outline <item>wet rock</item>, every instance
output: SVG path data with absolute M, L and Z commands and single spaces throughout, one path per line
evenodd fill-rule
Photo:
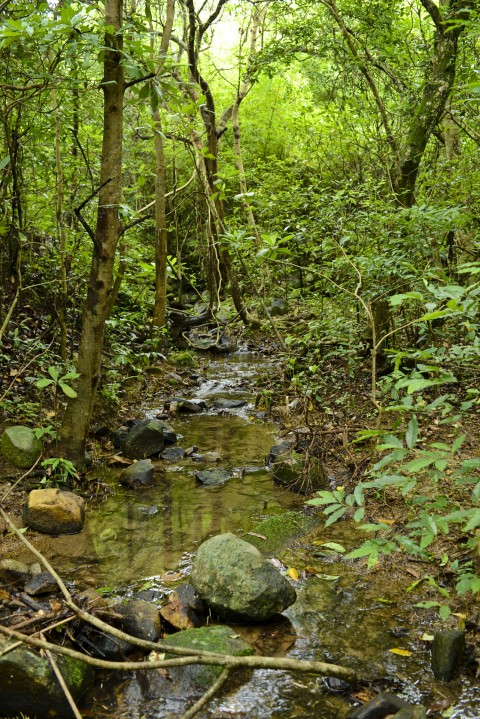
M 270 302 L 267 308 L 269 313 L 272 317 L 279 316 L 285 316 L 288 312 L 288 305 L 285 299 L 281 298 L 273 298 Z
M 84 499 L 71 492 L 62 491 L 57 488 L 32 490 L 29 495 L 23 511 L 23 520 L 32 530 L 47 534 L 72 534 L 82 531 L 84 520 Z
M 186 457 L 190 457 L 194 455 L 198 450 L 198 446 L 194 445 L 190 447 L 188 447 L 185 451 L 185 455 Z
M 27 594 L 31 596 L 38 596 L 44 594 L 49 594 L 58 591 L 58 586 L 56 581 L 49 572 L 41 572 L 27 581 L 24 589 Z
M 205 486 L 211 486 L 220 485 L 224 483 L 233 477 L 232 471 L 220 468 L 216 469 L 210 469 L 198 471 L 195 471 L 195 478 Z
M 29 575 L 29 567 L 25 563 L 15 560 L 6 558 L 1 560 L 0 561 L 0 579 L 11 581 L 15 581 L 20 580 L 25 581 Z
M 153 485 L 153 481 L 154 467 L 150 459 L 146 459 L 137 461 L 122 471 L 119 481 L 122 484 L 133 489 L 141 487 L 148 487 Z
M 394 694 L 386 692 L 379 695 L 369 702 L 355 709 L 348 715 L 348 719 L 384 719 L 384 717 L 394 714 L 401 710 L 411 708 L 411 705 Z
M 267 456 L 266 457 L 265 462 L 268 466 L 273 463 L 282 455 L 292 450 L 292 449 L 295 444 L 295 438 L 289 438 L 281 441 L 271 447 Z
M 133 459 L 144 459 L 160 453 L 163 451 L 165 445 L 164 430 L 164 423 L 158 420 L 150 419 L 139 421 L 134 425 L 129 432 L 123 444 L 123 452 L 126 457 Z
M 162 644 L 190 649 L 196 649 L 224 654 L 229 654 L 235 656 L 248 656 L 253 654 L 253 649 L 245 642 L 234 634 L 231 628 L 223 625 L 211 626 L 184 630 L 162 640 Z M 193 684 L 201 688 L 205 688 L 212 684 L 222 671 L 223 667 L 214 665 L 199 665 L 187 667 L 172 668 L 168 671 L 175 681 L 181 681 L 191 688 Z M 171 658 L 178 655 L 167 654 L 165 658 Z
M 392 719 L 426 719 L 427 715 L 425 710 L 423 706 L 417 705 L 419 706 L 412 706 L 406 707 L 402 709 L 394 715 L 393 715 Z
M 19 647 L 0 657 L 0 680 L 1 714 L 6 717 L 31 716 L 33 711 L 37 719 L 66 719 L 73 716 L 62 689 L 55 675 L 49 660 L 33 650 L 25 647 Z M 92 683 L 93 671 L 91 667 L 83 662 L 73 658 L 57 655 L 55 658 L 61 673 L 74 699 L 78 700 Z M 6 640 L 0 638 L 0 651 L 6 644 Z
M 212 349 L 223 354 L 227 354 L 236 352 L 238 348 L 238 344 L 236 339 L 229 335 L 223 334 L 218 342 L 214 345 Z
M 121 449 L 123 446 L 128 435 L 130 430 L 126 427 L 122 427 L 115 431 L 112 436 L 112 442 L 115 449 Z
M 142 521 L 150 519 L 158 515 L 159 511 L 159 507 L 145 505 L 135 504 L 130 509 L 130 515 L 132 519 Z
M 32 563 L 29 568 L 30 575 L 33 577 L 38 575 L 42 573 L 43 569 L 39 563 Z
M 167 401 L 166 405 L 168 405 L 171 411 L 176 411 L 180 413 L 193 414 L 201 413 L 206 408 L 206 404 L 204 400 L 190 400 L 180 397 L 173 397 Z
M 6 428 L 2 435 L 0 444 L 2 453 L 8 461 L 12 463 L 15 467 L 26 469 L 32 467 L 42 454 L 42 445 L 41 440 L 37 439 L 33 431 L 29 428 L 21 426 L 14 426 Z
M 185 457 L 185 450 L 181 447 L 168 447 L 160 454 L 160 458 L 166 461 L 179 461 Z
M 75 636 L 75 639 L 79 646 L 88 654 L 97 658 L 113 661 L 122 661 L 136 648 L 128 642 L 108 634 L 89 626 L 85 625 L 78 630 Z
M 236 399 L 221 398 L 214 400 L 213 407 L 217 409 L 226 409 L 224 410 L 237 409 L 243 407 L 247 405 L 247 400 Z
M 231 533 L 214 536 L 199 547 L 191 575 L 191 582 L 212 611 L 222 617 L 240 621 L 263 621 L 290 606 L 296 600 L 296 592 L 290 584 L 260 552 L 256 547 L 236 537 Z
M 328 482 L 322 465 L 318 459 L 314 457 L 309 457 L 308 460 L 302 455 L 296 452 L 292 452 L 287 455 L 283 454 L 274 462 L 273 469 L 273 478 L 275 482 L 295 492 L 302 494 L 308 494 L 328 487 Z
M 465 648 L 465 632 L 458 630 L 447 630 L 435 632 L 432 648 L 431 666 L 435 677 L 445 682 L 449 682 L 457 673 L 462 662 Z
M 199 627 L 201 624 L 198 614 L 203 614 L 206 608 L 204 603 L 196 592 L 194 587 L 189 582 L 181 585 L 173 592 L 169 595 L 168 604 L 164 606 L 160 609 L 161 616 L 170 624 L 177 629 L 182 630 Z
M 133 599 L 122 605 L 116 605 L 114 609 L 123 616 L 123 628 L 126 633 L 138 638 L 150 641 L 157 641 L 161 633 L 161 622 L 158 608 L 154 605 L 146 601 L 139 599 Z
M 110 436 L 111 432 L 111 430 L 105 425 L 94 425 L 90 431 L 91 435 L 97 438 L 105 438 Z
M 214 451 L 210 451 L 202 454 L 196 454 L 192 457 L 194 461 L 201 462 L 212 463 L 221 461 L 223 457 L 220 453 Z

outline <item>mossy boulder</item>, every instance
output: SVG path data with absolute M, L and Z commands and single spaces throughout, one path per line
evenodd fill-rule
M 301 494 L 307 494 L 328 488 L 328 484 L 322 464 L 317 458 L 311 456 L 307 458 L 303 454 L 293 451 L 286 454 L 281 454 L 274 463 L 273 468 L 273 478 L 275 482 L 288 489 Z
M 280 574 L 270 561 L 266 559 L 256 547 L 229 533 L 225 533 L 211 538 L 200 546 L 193 564 L 191 581 L 200 596 L 206 603 L 214 615 L 234 621 L 264 621 L 290 606 L 296 599 L 295 589 L 284 576 Z
M 70 719 L 73 714 L 47 657 L 42 657 L 35 650 L 24 647 L 19 647 L 0 657 L 0 677 L 1 715 L 5 717 L 17 717 L 21 714 L 38 719 Z M 92 667 L 77 659 L 60 655 L 55 657 L 57 664 L 74 699 L 78 700 L 91 684 L 93 676 Z M 8 642 L 0 637 L 0 652 Z
M 126 457 L 133 459 L 144 459 L 160 453 L 163 451 L 165 444 L 164 430 L 165 424 L 161 421 L 153 419 L 147 419 L 136 423 L 129 432 L 124 442 L 122 449 Z
M 270 557 L 277 554 L 295 540 L 307 534 L 320 524 L 324 520 L 320 516 L 312 514 L 306 514 L 302 512 L 288 511 L 281 514 L 272 516 L 255 525 L 252 530 L 252 534 L 247 534 L 243 539 L 256 547 L 266 556 Z M 254 536 L 254 533 L 261 536 Z
M 22 426 L 12 426 L 4 430 L 1 440 L 1 450 L 6 459 L 11 462 L 14 466 L 23 469 L 27 469 L 33 466 L 42 454 L 42 443 L 35 435 L 32 429 Z
M 206 651 L 237 656 L 248 656 L 254 653 L 252 647 L 238 637 L 230 627 L 222 625 L 211 626 L 184 630 L 162 640 L 162 644 L 189 649 Z M 219 665 L 209 665 L 194 665 L 170 669 L 169 673 L 173 675 L 174 679 L 184 681 L 190 685 L 194 684 L 200 688 L 205 688 L 212 684 L 222 671 L 223 667 Z M 166 658 L 172 658 L 179 655 L 166 654 Z

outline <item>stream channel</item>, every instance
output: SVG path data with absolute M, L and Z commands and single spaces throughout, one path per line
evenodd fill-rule
M 157 461 L 154 487 L 133 491 L 118 484 L 119 469 L 107 468 L 97 474 L 112 487 L 112 493 L 101 505 L 90 507 L 82 535 L 52 539 L 49 554 L 57 570 L 80 590 L 88 586 L 99 588 L 119 599 L 133 596 L 162 603 L 175 586 L 188 578 L 193 555 L 200 543 L 214 534 L 230 531 L 241 536 L 265 518 L 292 508 L 302 509 L 303 498 L 274 484 L 271 473 L 264 467 L 264 458 L 281 433 L 277 425 L 254 418 L 252 379 L 275 372 L 268 358 L 243 351 L 227 356 L 206 359 L 198 389 L 189 392 L 193 399 L 205 399 L 209 407 L 217 398 L 246 399 L 249 404 L 242 409 L 220 413 L 216 409 L 193 415 L 178 415 L 170 422 L 174 430 L 184 436 L 177 443 L 185 448 L 197 444 L 200 453 L 215 451 L 222 455 L 221 467 L 244 469 L 243 477 L 233 478 L 219 486 L 203 486 L 194 478 L 194 470 L 206 468 L 189 458 L 173 463 Z M 434 610 L 417 609 L 414 604 L 424 599 L 421 588 L 406 594 L 407 577 L 366 569 L 364 561 L 342 561 L 341 555 L 321 545 L 336 541 L 348 549 L 359 544 L 358 533 L 344 521 L 325 529 L 321 527 L 278 556 L 285 568 L 295 567 L 301 575 L 295 584 L 298 600 L 279 619 L 260 626 L 236 627 L 232 629 L 265 654 L 320 660 L 353 667 L 376 691 L 391 690 L 412 703 L 438 708 L 430 716 L 458 719 L 480 719 L 480 692 L 475 682 L 464 675 L 445 685 L 435 681 L 430 668 L 430 646 L 420 637 L 442 627 Z M 335 684 L 320 677 L 257 669 L 233 682 L 197 716 L 219 719 L 344 719 L 352 707 L 351 696 L 335 691 Z M 83 715 L 119 719 L 172 719 L 181 715 L 193 701 L 182 695 L 167 697 L 150 672 L 107 677 L 84 704 Z M 144 409 L 145 416 L 155 416 L 161 410 L 163 397 Z M 152 516 L 139 516 L 138 505 L 159 508 Z M 408 656 L 391 653 L 391 649 L 407 650 Z

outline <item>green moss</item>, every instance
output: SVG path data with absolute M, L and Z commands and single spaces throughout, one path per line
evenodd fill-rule
M 288 512 L 270 517 L 254 526 L 252 531 L 267 538 L 266 540 L 250 535 L 245 535 L 244 539 L 259 549 L 264 555 L 271 556 L 286 548 L 292 541 L 307 534 L 315 528 L 322 521 L 318 516 L 294 511 L 288 511 Z
M 193 351 L 189 350 L 181 351 L 169 354 L 168 361 L 171 364 L 178 366 L 195 367 L 196 363 L 196 355 Z
M 236 656 L 248 656 L 254 654 L 253 650 L 248 644 L 238 637 L 230 627 L 222 625 L 211 626 L 181 631 L 163 640 L 162 644 L 185 648 L 195 649 Z M 182 674 L 182 678 L 203 688 L 212 684 L 222 671 L 223 667 L 219 665 L 193 665 L 185 668 L 171 669 L 170 672 Z M 179 655 L 166 654 L 166 658 L 172 658 Z

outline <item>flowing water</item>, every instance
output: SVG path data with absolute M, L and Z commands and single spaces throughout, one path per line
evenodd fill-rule
M 189 458 L 176 463 L 156 462 L 155 486 L 142 490 L 128 490 L 118 483 L 119 469 L 104 470 L 101 476 L 114 492 L 99 507 L 89 510 L 84 531 L 76 537 L 52 539 L 49 553 L 57 568 L 80 588 L 89 585 L 113 591 L 116 596 L 139 596 L 156 600 L 166 597 L 176 582 L 188 576 L 194 551 L 203 540 L 219 532 L 246 532 L 264 518 L 302 505 L 299 496 L 275 486 L 263 460 L 276 437 L 277 426 L 251 418 L 255 413 L 251 405 L 233 412 L 180 416 L 171 423 L 175 431 L 183 435 L 180 446 L 197 445 L 200 453 L 214 451 L 223 456 L 219 466 L 244 470 L 243 476 L 212 488 L 199 485 L 193 471 L 204 468 Z M 423 598 L 421 587 L 407 595 L 404 579 L 373 570 L 366 573 L 363 564 L 342 561 L 340 555 L 321 546 L 326 542 L 340 542 L 348 548 L 359 542 L 354 530 L 341 523 L 325 530 L 318 530 L 279 557 L 286 567 L 295 567 L 300 573 L 297 602 L 278 620 L 256 627 L 238 627 L 234 629 L 263 653 L 327 661 L 352 667 L 378 690 L 388 688 L 412 702 L 442 707 L 436 715 L 461 719 L 480 719 L 480 693 L 474 681 L 462 677 L 444 686 L 432 679 L 428 644 L 421 635 L 440 627 L 434 610 L 416 609 L 412 606 Z M 230 691 L 216 698 L 198 717 L 249 719 L 344 719 L 353 703 L 322 678 L 259 669 L 230 686 Z M 91 699 L 86 715 L 119 719 L 174 719 L 190 705 L 183 696 L 165 696 L 164 685 L 153 672 L 106 679 Z M 242 352 L 229 357 L 210 360 L 197 390 L 190 396 L 206 399 L 209 405 L 218 397 L 253 399 L 248 384 L 260 372 L 273 372 L 267 361 Z M 160 404 L 145 408 L 146 416 L 154 416 L 161 408 Z M 391 648 L 408 652 L 404 656 L 390 652 Z

